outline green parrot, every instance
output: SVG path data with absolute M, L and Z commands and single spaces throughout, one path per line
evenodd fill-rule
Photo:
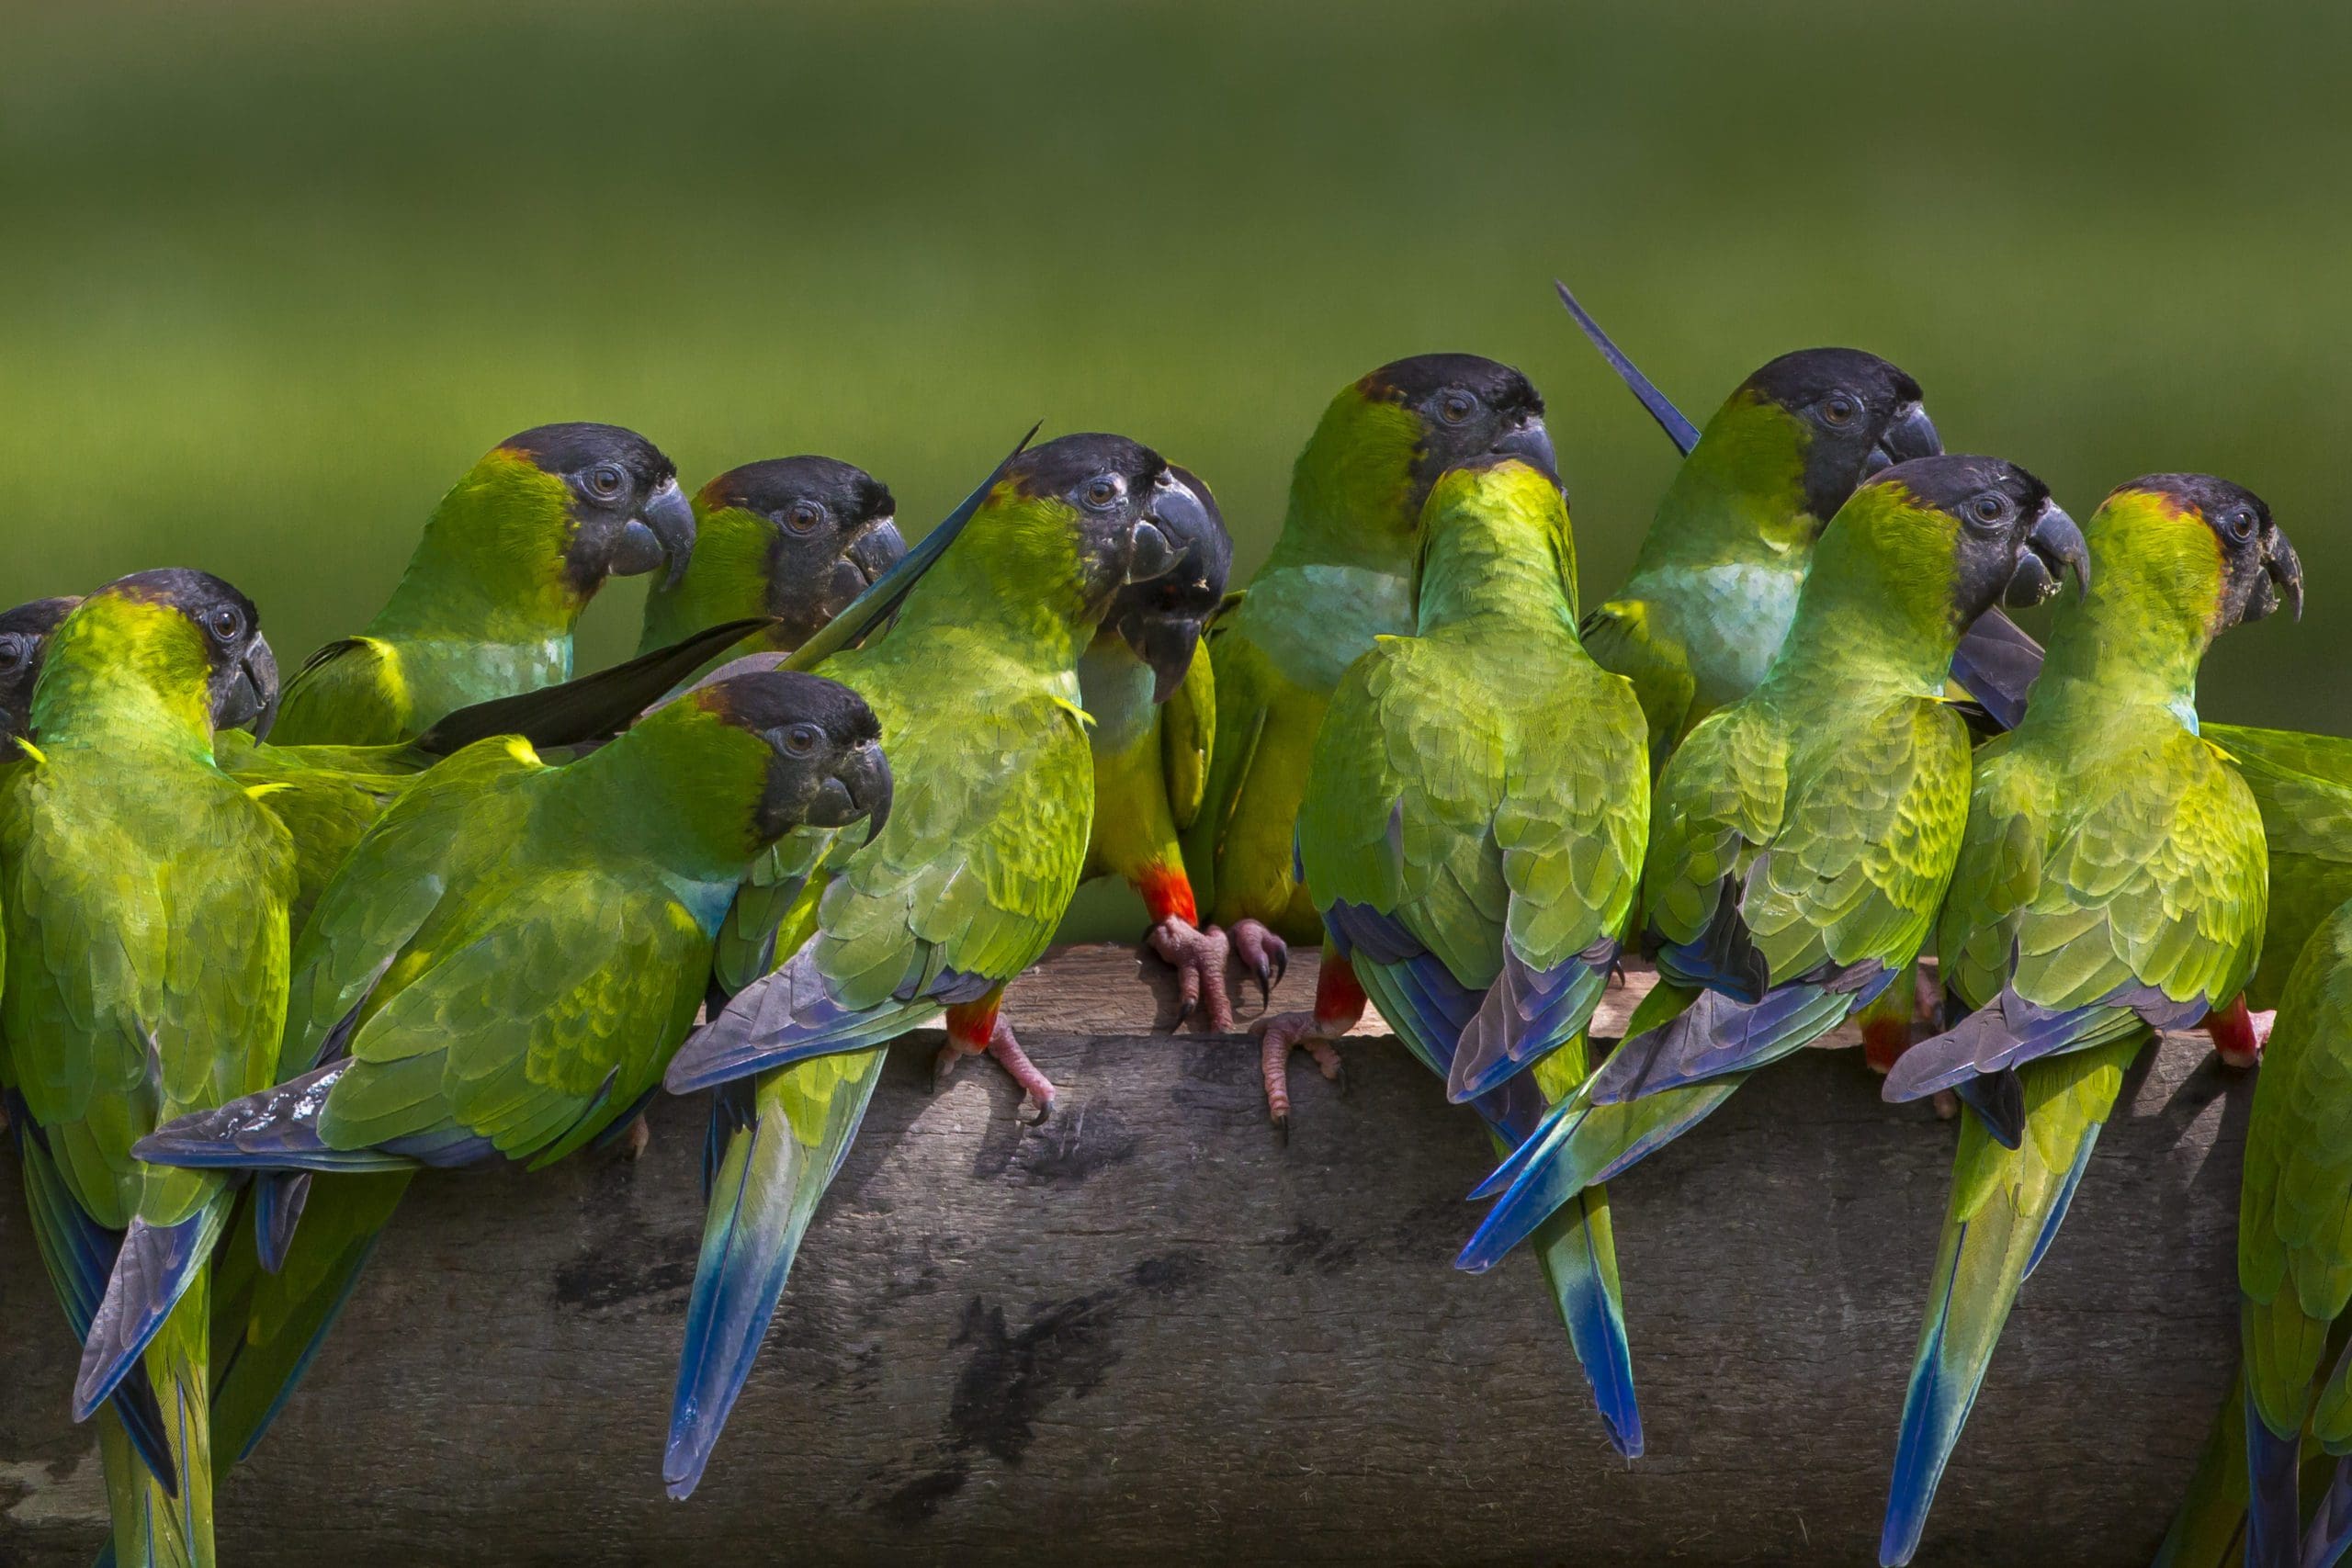
M 899 781 L 900 807 L 881 836 L 854 852 L 839 838 L 796 834 L 746 880 L 715 970 L 720 993 L 736 993 L 676 1056 L 665 1081 L 678 1094 L 718 1087 L 707 1165 L 707 1218 L 688 1312 L 663 1477 L 673 1497 L 694 1491 L 755 1356 L 802 1235 L 864 1113 L 888 1040 L 946 1016 L 938 1071 L 985 1050 L 1010 1072 L 1042 1115 L 1055 1094 L 998 1011 L 1003 987 L 1042 953 L 1080 879 L 1092 811 L 1093 766 L 1079 702 L 1078 664 L 1122 587 L 1175 570 L 1215 526 L 1204 502 L 1155 452 L 1120 436 L 1063 436 L 1015 457 L 884 637 L 819 667 L 864 694 L 878 714 Z
M 896 502 L 886 486 L 861 468 L 826 457 L 802 456 L 745 464 L 711 479 L 694 498 L 695 544 L 684 573 L 650 588 L 645 604 L 639 653 L 671 646 L 721 622 L 758 616 L 768 623 L 761 632 L 709 661 L 765 649 L 790 652 L 850 604 L 906 553 L 895 521 Z
M 2020 1284 L 2052 1242 L 2130 1062 L 2156 1029 L 2186 1028 L 2237 994 L 2253 973 L 2265 923 L 2267 873 L 2261 820 L 2251 793 L 2218 747 L 2199 734 L 2194 682 L 2206 648 L 2228 627 L 2301 602 L 2301 566 L 2263 502 L 2240 487 L 2205 475 L 2163 474 L 2131 481 L 2110 495 L 2086 529 L 2098 575 L 2076 606 L 2061 615 L 2022 723 L 1981 754 L 1962 846 L 1937 935 L 1942 981 L 1966 1016 L 1895 1063 L 1883 1092 L 1898 1101 L 1952 1088 L 1978 1112 L 1963 1124 L 1927 1315 L 1908 1389 L 1882 1538 L 1882 1562 L 1906 1563 L 1919 1542 L 1929 1504 Z
M 1230 563 L 1231 541 L 1210 489 L 1187 468 L 1171 465 L 1171 471 L 1201 502 L 1212 525 L 1178 565 L 1160 577 L 1123 588 L 1078 666 L 1081 705 L 1090 717 L 1095 807 L 1083 877 L 1117 874 L 1132 886 L 1146 905 L 1150 949 L 1180 975 L 1179 1028 L 1197 1013 L 1204 1029 L 1229 1032 L 1235 1019 L 1224 969 L 1231 946 L 1224 931 L 1201 926 L 1194 895 L 1182 862 L 1179 835 L 1197 819 L 1214 739 L 1215 684 L 1210 659 L 1196 656 L 1207 621 L 1222 603 Z
M 106 1408 L 99 1435 L 119 1563 L 198 1566 L 213 1562 L 207 1386 L 208 1266 L 234 1197 L 226 1178 L 153 1168 L 135 1154 L 140 1137 L 165 1119 L 215 1105 L 272 1081 L 285 1006 L 293 852 L 285 829 L 211 760 L 214 729 L 266 720 L 277 694 L 277 670 L 252 602 L 219 578 L 175 569 L 125 576 L 88 595 L 51 634 L 14 764 L 0 773 L 0 908 L 5 910 L 6 976 L 0 1000 L 1 1069 L 40 1250 L 84 1351 L 73 1404 L 77 1421 Z
M 2039 479 L 2015 465 L 1986 457 L 1935 456 L 1892 467 L 1859 488 L 1821 536 L 1785 646 L 1755 690 L 1701 721 L 1676 750 L 1657 784 L 1644 874 L 1645 948 L 1656 958 L 1661 980 L 1627 1023 L 1625 1041 L 1473 1195 L 1501 1195 L 1456 1262 L 1483 1271 L 1577 1192 L 1614 1177 L 1712 1113 L 1752 1071 L 1810 1043 L 1893 985 L 1928 939 L 1961 842 L 1970 781 L 1969 727 L 1944 694 L 1944 674 L 1961 630 L 2015 586 L 2044 592 L 2060 566 L 2088 576 L 2082 536 Z
M 1558 477 L 1519 457 L 1487 457 L 1444 473 L 1428 499 L 1413 588 L 1414 635 L 1379 637 L 1340 681 L 1321 723 L 1298 820 L 1298 861 L 1327 927 L 1324 966 L 1347 969 L 1426 1067 L 1468 1097 L 1505 1153 L 1532 1134 L 1547 1109 L 1531 1064 L 1566 1093 L 1586 1076 L 1585 1030 L 1617 957 L 1639 883 L 1649 810 L 1646 724 L 1630 682 L 1600 669 L 1577 641 L 1574 545 Z M 1544 1237 L 1542 1261 L 1614 1447 L 1631 1458 L 1643 1450 L 1606 1197 L 1593 1186 Z M 1289 1014 L 1267 1027 L 1265 1064 L 1276 1076 L 1305 1014 Z
M 1410 633 L 1409 579 L 1423 502 L 1439 473 L 1485 452 L 1522 456 L 1548 469 L 1556 468 L 1538 392 L 1518 370 L 1476 355 L 1435 353 L 1399 360 L 1373 371 L 1334 397 L 1295 463 L 1283 527 L 1265 562 L 1211 623 L 1207 642 L 1216 686 L 1216 722 L 1200 808 L 1182 841 L 1182 861 L 1199 906 L 1268 991 L 1286 965 L 1288 942 L 1320 941 L 1321 924 L 1311 899 L 1292 875 L 1293 834 L 1314 737 L 1333 687 L 1376 636 Z M 1363 998 L 1342 996 L 1343 976 L 1316 1010 L 1329 1019 L 1361 1010 Z
M 261 1185 L 295 1191 L 309 1174 L 365 1182 L 369 1212 L 387 1216 L 415 1169 L 502 1163 L 543 1167 L 625 1125 L 651 1093 L 704 999 L 714 942 L 745 864 L 792 827 L 886 820 L 892 791 L 874 713 L 846 688 L 809 675 L 769 671 L 712 682 L 657 710 L 610 743 L 565 766 L 549 766 L 518 738 L 484 739 L 435 768 L 382 815 L 328 888 L 294 953 L 280 1083 L 164 1125 L 138 1144 L 141 1158 L 223 1179 L 232 1172 L 268 1172 Z M 326 1326 L 307 1322 L 302 1337 L 266 1332 L 288 1304 L 270 1295 L 317 1292 L 373 1235 L 288 1261 L 296 1280 L 262 1280 L 254 1319 L 215 1330 L 275 1374 L 236 1397 L 241 1429 L 265 1424 Z
M 695 543 L 694 510 L 678 488 L 673 463 L 639 434 L 603 423 L 544 425 L 517 434 L 490 452 L 442 499 L 392 596 L 359 635 L 325 645 L 288 682 L 277 735 L 280 744 L 377 745 L 410 740 L 446 714 L 469 704 L 560 682 L 572 674 L 573 626 L 608 576 L 642 574 L 665 564 L 671 584 L 684 571 Z

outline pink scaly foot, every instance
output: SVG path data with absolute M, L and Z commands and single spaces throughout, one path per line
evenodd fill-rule
M 1234 1010 L 1225 976 L 1225 965 L 1232 946 L 1226 933 L 1215 927 L 1198 928 L 1180 916 L 1171 914 L 1155 924 L 1148 934 L 1147 943 L 1157 955 L 1177 971 L 1180 980 L 1180 1009 L 1173 1027 L 1180 1030 L 1197 1014 L 1203 1029 L 1210 1032 L 1231 1032 L 1235 1026 Z
M 1261 989 L 1261 1005 L 1270 1005 L 1272 989 L 1287 975 L 1288 949 L 1286 942 L 1261 922 L 1246 917 L 1234 922 L 1230 929 L 1231 942 L 1244 967 L 1257 978 Z
M 2276 1018 L 2275 1011 L 2252 1012 L 2241 994 L 2223 1009 L 2209 1012 L 2201 1026 L 2211 1038 L 2221 1059 L 2228 1066 L 2243 1068 L 2257 1066 Z
M 1252 1028 L 1261 1043 L 1261 1076 L 1272 1122 L 1287 1138 L 1290 1122 L 1290 1102 L 1287 1087 L 1287 1060 L 1293 1048 L 1307 1049 L 1326 1079 L 1345 1087 L 1342 1063 L 1332 1043 L 1346 1034 L 1363 1016 L 1368 1000 L 1350 964 L 1325 944 L 1313 1013 L 1289 1012 L 1261 1019 Z
M 1015 1117 L 1031 1125 L 1042 1125 L 1049 1116 L 1057 1090 L 1028 1057 L 1010 1025 L 998 1016 L 1001 987 L 978 1001 L 948 1009 L 945 1018 L 947 1040 L 934 1062 L 933 1089 L 941 1088 L 965 1056 L 986 1053 L 1001 1066 L 1023 1091 L 1023 1101 Z

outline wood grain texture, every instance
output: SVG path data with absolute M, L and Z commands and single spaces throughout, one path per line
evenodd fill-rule
M 1009 1082 L 968 1065 L 944 1093 L 929 1092 L 930 1036 L 903 1044 L 809 1239 L 762 1359 L 698 1495 L 668 1503 L 657 1477 L 677 1340 L 699 1230 L 699 1105 L 660 1105 L 644 1160 L 585 1156 L 550 1172 L 423 1179 L 301 1393 L 220 1500 L 222 1562 L 242 1568 L 709 1562 L 1287 1562 L 1869 1563 L 1955 1134 L 1922 1108 L 1887 1108 L 1853 1053 L 1810 1052 L 1764 1073 L 1714 1118 L 1615 1187 L 1618 1234 L 1649 1455 L 1630 1467 L 1610 1453 L 1532 1262 L 1471 1279 L 1447 1267 L 1476 1213 L 1460 1199 L 1487 1167 L 1482 1135 L 1391 1040 L 1353 1041 L 1344 1097 L 1295 1057 L 1295 1128 L 1286 1147 L 1267 1126 L 1248 1041 L 1145 1033 L 1150 998 L 1120 949 L 1065 953 L 1017 987 L 1012 1013 L 1065 1102 L 1042 1133 L 1016 1126 Z M 2245 1082 L 2186 1039 L 2149 1054 L 2100 1145 L 2064 1234 L 2026 1292 L 1942 1493 L 1919 1563 L 2145 1563 L 2228 1378 L 2234 1344 L 2233 1224 Z M 0 1563 L 86 1565 L 104 1525 L 95 1441 L 64 1420 L 74 1350 L 33 1254 L 12 1166 L 0 1188 Z M 1315 978 L 1309 955 L 1276 997 L 1304 1007 Z

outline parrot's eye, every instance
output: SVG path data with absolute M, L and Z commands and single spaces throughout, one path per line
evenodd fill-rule
M 2251 509 L 2238 508 L 2227 514 L 2224 520 L 2224 526 L 2229 537 L 2240 544 L 2249 540 L 2256 531 L 2256 518 Z
M 1973 518 L 1980 523 L 1990 524 L 2000 522 L 2008 514 L 2009 503 L 2007 497 L 1996 491 L 1985 491 L 1974 497 L 1969 504 L 1969 512 Z
M 13 670 L 23 662 L 27 655 L 24 637 L 17 634 L 0 636 L 0 670 Z
M 1439 406 L 1440 416 L 1446 423 L 1458 425 L 1469 420 L 1476 411 L 1478 405 L 1476 398 L 1465 391 L 1455 390 L 1445 393 Z
M 1125 487 L 1123 480 L 1115 474 L 1101 474 L 1089 480 L 1082 491 L 1085 503 L 1090 507 L 1099 510 L 1108 509 L 1124 495 Z
M 785 752 L 796 757 L 807 757 L 815 752 L 821 741 L 822 732 L 816 725 L 804 723 L 794 725 L 785 731 L 782 739 Z
M 1861 411 L 1858 400 L 1845 393 L 1833 393 L 1821 403 L 1820 410 L 1824 421 L 1833 426 L 1842 426 L 1850 423 Z
M 626 475 L 617 464 L 601 463 L 589 469 L 584 477 L 584 483 L 590 493 L 601 500 L 608 501 L 617 498 L 626 487 Z
M 828 512 L 821 502 L 805 498 L 792 502 L 784 514 L 783 520 L 786 527 L 797 534 L 806 534 L 814 530 L 826 521 Z
M 242 636 L 245 628 L 245 617 L 241 609 L 232 605 L 222 605 L 209 612 L 205 619 L 206 627 L 217 640 L 224 644 L 232 643 Z

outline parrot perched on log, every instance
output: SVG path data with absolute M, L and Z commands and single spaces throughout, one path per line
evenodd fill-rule
M 1281 976 L 1289 942 L 1319 942 L 1322 925 L 1310 897 L 1293 877 L 1293 836 L 1314 737 L 1332 688 L 1377 635 L 1407 635 L 1412 628 L 1408 583 L 1424 501 L 1440 472 L 1484 452 L 1521 456 L 1548 470 L 1556 468 L 1539 393 L 1518 370 L 1476 355 L 1437 353 L 1399 360 L 1368 373 L 1332 400 L 1295 463 L 1284 525 L 1264 564 L 1211 624 L 1207 643 L 1216 681 L 1216 723 L 1200 812 L 1183 840 L 1183 863 L 1201 908 L 1266 989 Z
M 607 577 L 662 570 L 673 585 L 684 571 L 695 544 L 695 515 L 669 459 L 639 434 L 609 424 L 569 423 L 537 427 L 512 437 L 482 457 L 439 502 L 399 585 L 362 633 L 322 647 L 286 686 L 277 736 L 280 744 L 378 745 L 409 741 L 447 713 L 467 705 L 563 681 L 572 674 L 574 625 Z
M 1894 466 L 1860 487 L 1823 532 L 1783 649 L 1753 692 L 1700 721 L 1675 750 L 1657 785 L 1644 874 L 1645 948 L 1656 958 L 1661 981 L 1628 1022 L 1626 1040 L 1473 1196 L 1501 1195 L 1457 1262 L 1483 1271 L 1577 1192 L 1615 1176 L 1713 1112 L 1751 1071 L 1815 1041 L 1899 977 L 1928 936 L 1960 845 L 1971 777 L 1968 726 L 1943 694 L 1944 672 L 1960 631 L 2015 585 L 2043 592 L 2064 565 L 2087 576 L 2081 533 L 2033 475 L 1996 458 L 1938 456 Z
M 208 1109 L 274 1080 L 285 1008 L 293 850 L 284 827 L 212 761 L 214 730 L 266 720 L 278 694 L 276 666 L 252 602 L 219 578 L 174 569 L 120 578 L 86 597 L 51 632 L 14 764 L 0 772 L 0 913 L 6 933 L 6 986 L 0 992 L 0 1067 L 40 1249 L 83 1348 L 73 1408 L 77 1420 L 105 1409 L 99 1435 L 118 1564 L 209 1565 L 213 1560 L 208 1407 L 208 1271 L 235 1193 L 222 1176 L 157 1168 L 135 1153 L 142 1134 L 180 1112 Z
M 625 1124 L 650 1095 L 705 998 L 713 945 L 745 864 L 791 828 L 885 822 L 892 789 L 873 711 L 845 687 L 795 672 L 758 672 L 708 684 L 654 712 L 612 742 L 565 766 L 548 766 L 519 738 L 484 739 L 430 771 L 381 817 L 329 886 L 295 952 L 281 1083 L 164 1125 L 141 1142 L 141 1158 L 198 1172 L 266 1172 L 265 1188 L 311 1174 L 367 1182 L 365 1211 L 386 1218 L 414 1169 L 501 1163 L 544 1167 Z M 221 1325 L 240 1351 L 249 1343 L 277 1381 L 256 1380 L 238 1419 L 255 1437 L 324 1331 L 324 1321 L 272 1336 L 254 1323 Z M 371 1233 L 293 1264 L 288 1292 L 316 1291 L 334 1269 L 357 1270 Z M 254 1311 L 283 1311 L 263 1280 Z
M 1094 763 L 1094 815 L 1083 875 L 1121 875 L 1147 906 L 1149 946 L 1180 975 L 1179 1027 L 1197 1013 L 1204 1029 L 1220 1033 L 1234 1028 L 1233 1008 L 1224 972 L 1230 942 L 1223 931 L 1203 928 L 1178 840 L 1199 813 L 1214 738 L 1215 688 L 1211 660 L 1197 656 L 1207 621 L 1224 601 L 1232 545 L 1211 491 L 1192 471 L 1171 464 L 1171 472 L 1200 499 L 1211 524 L 1182 562 L 1164 575 L 1123 588 L 1079 665 L 1080 703 L 1092 722 L 1088 737 Z
M 2294 551 L 2257 496 L 2209 475 L 2165 474 L 2132 480 L 2109 495 L 2086 529 L 2096 575 L 2078 604 L 2062 611 L 2023 721 L 1979 756 L 1964 840 L 1937 935 L 1942 982 L 1967 1015 L 1896 1062 L 1883 1091 L 1899 1101 L 1953 1088 L 1977 1114 L 1964 1119 L 1927 1315 L 1905 1402 L 1880 1551 L 1884 1564 L 1906 1563 L 1919 1543 L 1930 1502 L 2020 1284 L 2052 1242 L 2130 1063 L 2156 1029 L 2187 1028 L 2237 995 L 2254 971 L 2265 923 L 2267 869 L 2261 820 L 2253 795 L 2219 747 L 2200 735 L 2194 700 L 2197 669 L 2214 637 L 2288 603 L 2300 614 L 2302 581 Z
M 1547 1107 L 1531 1066 L 1570 1089 L 1585 1076 L 1585 1029 L 1614 964 L 1638 886 L 1649 813 L 1646 724 L 1630 682 L 1600 670 L 1577 642 L 1574 544 L 1557 476 L 1517 457 L 1487 457 L 1446 472 L 1428 499 L 1413 588 L 1414 635 L 1378 637 L 1334 690 L 1317 738 L 1298 821 L 1298 859 L 1328 930 L 1323 964 L 1345 966 L 1425 1066 L 1468 1097 L 1505 1152 L 1533 1134 Z M 1589 1187 L 1544 1237 L 1541 1258 L 1613 1446 L 1632 1457 L 1643 1445 L 1605 1194 Z M 1288 1046 L 1317 1025 L 1312 1014 L 1286 1014 L 1265 1027 L 1270 1100 L 1286 1100 L 1279 1080 Z
M 651 585 L 645 604 L 639 653 L 672 646 L 710 626 L 738 619 L 761 618 L 767 623 L 761 631 L 713 657 L 710 665 L 762 649 L 790 652 L 843 610 L 905 554 L 906 546 L 896 525 L 896 502 L 888 488 L 863 468 L 824 456 L 802 456 L 748 463 L 711 479 L 694 497 L 695 541 L 683 574 Z
M 1174 570 L 1216 527 L 1204 502 L 1155 452 L 1122 436 L 1068 435 L 1015 457 L 883 637 L 818 667 L 863 694 L 879 716 L 899 779 L 900 805 L 885 833 L 865 847 L 796 834 L 747 879 L 716 969 L 720 993 L 736 993 L 673 1060 L 666 1082 L 679 1094 L 715 1088 L 706 1228 L 688 1312 L 663 1479 L 675 1497 L 693 1492 L 750 1369 L 805 1230 L 865 1111 L 888 1040 L 946 1015 L 942 1074 L 965 1055 L 987 1051 L 1009 1070 L 1042 1114 L 1054 1095 L 998 1010 L 1003 987 L 1042 953 L 1080 879 L 1092 813 L 1093 775 L 1077 669 L 1121 589 Z

